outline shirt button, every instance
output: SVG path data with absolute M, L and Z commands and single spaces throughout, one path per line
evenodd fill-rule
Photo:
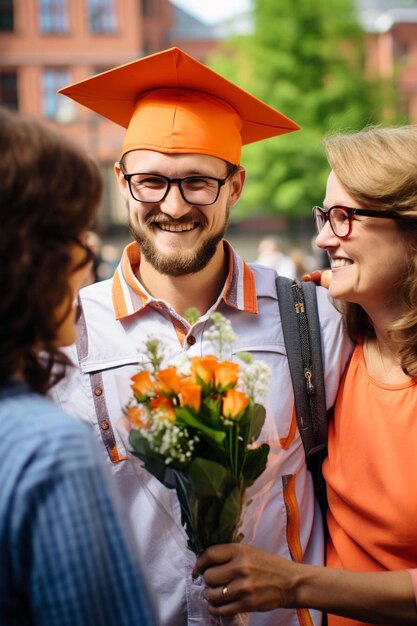
M 188 344 L 190 345 L 194 345 L 196 342 L 196 338 L 192 335 L 190 335 L 187 339 Z
M 102 420 L 100 423 L 100 428 L 103 430 L 108 430 L 110 426 L 108 421 L 106 420 Z
M 97 396 L 101 396 L 103 392 L 103 390 L 101 386 L 98 386 L 94 388 L 94 394 Z

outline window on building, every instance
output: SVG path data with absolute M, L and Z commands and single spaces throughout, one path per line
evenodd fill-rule
M 14 19 L 13 0 L 0 0 L 0 32 L 13 32 L 14 28 Z
M 47 68 L 43 71 L 42 82 L 42 91 L 43 111 L 44 117 L 60 120 L 61 108 L 66 100 L 62 95 L 57 94 L 57 90 L 67 85 L 70 81 L 68 70 L 64 69 Z
M 38 14 L 39 18 L 39 28 L 42 33 L 64 33 L 68 31 L 67 0 L 39 0 L 39 10 Z
M 110 33 L 116 31 L 116 16 L 114 0 L 88 0 L 89 19 L 90 31 L 94 33 Z
M 0 73 L 0 104 L 6 107 L 17 110 L 18 108 L 17 76 L 17 72 L 15 71 L 2 70 Z

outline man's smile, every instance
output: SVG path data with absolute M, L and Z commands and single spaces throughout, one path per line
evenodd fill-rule
M 165 231 L 174 232 L 179 232 L 190 231 L 200 226 L 201 225 L 195 222 L 187 223 L 170 223 L 163 222 L 154 224 L 160 229 Z

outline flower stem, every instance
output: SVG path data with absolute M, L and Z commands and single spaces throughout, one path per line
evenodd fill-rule
M 236 478 L 239 478 L 238 473 L 239 475 L 238 466 L 238 451 L 239 453 L 238 446 L 238 427 L 236 423 L 233 424 L 234 444 L 234 457 L 235 455 L 234 463 L 235 461 L 234 469 Z
M 234 425 L 232 425 L 227 428 L 227 441 L 229 456 L 230 461 L 230 465 L 233 475 L 235 475 L 234 459 L 233 448 L 233 433 Z

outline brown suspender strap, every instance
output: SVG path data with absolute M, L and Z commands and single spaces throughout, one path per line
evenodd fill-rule
M 95 409 L 102 439 L 112 463 L 116 463 L 125 460 L 129 457 L 121 456 L 118 450 L 105 399 L 105 393 L 102 376 L 102 372 L 98 371 L 89 374 Z M 88 333 L 84 314 L 80 300 L 78 302 L 80 315 L 77 324 L 78 335 L 77 344 L 77 350 L 79 362 L 88 355 Z

